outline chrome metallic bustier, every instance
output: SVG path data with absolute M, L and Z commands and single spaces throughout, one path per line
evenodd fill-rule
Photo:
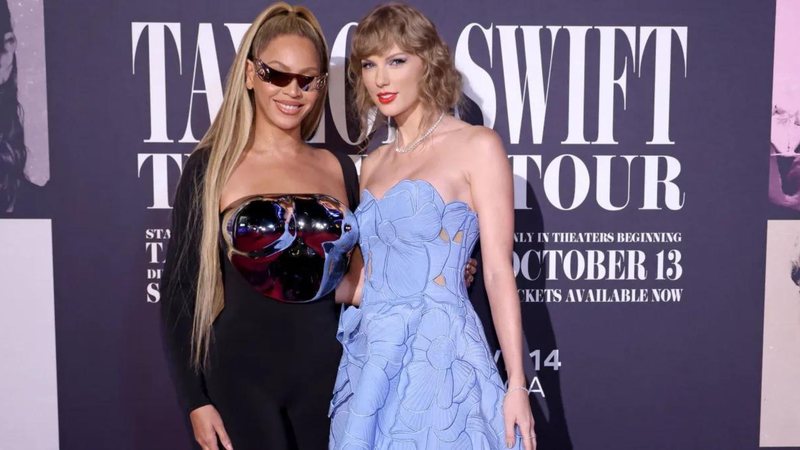
M 333 197 L 319 194 L 266 194 L 246 197 L 235 202 L 222 213 L 222 236 L 227 257 L 249 283 L 266 297 L 289 303 L 304 303 L 319 299 L 335 289 L 347 270 L 351 251 L 358 240 L 358 227 L 354 216 L 346 206 Z

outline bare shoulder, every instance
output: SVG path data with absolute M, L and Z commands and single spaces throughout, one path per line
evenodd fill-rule
M 342 152 L 325 147 L 318 147 L 306 146 L 310 150 L 310 154 L 318 164 L 317 169 L 337 174 L 341 171 L 338 154 Z
M 464 126 L 453 131 L 454 148 L 463 153 L 468 153 L 469 158 L 465 158 L 475 167 L 479 167 L 488 162 L 495 161 L 499 159 L 506 160 L 507 154 L 502 141 L 498 134 L 493 130 L 484 126 L 464 124 Z
M 470 133 L 469 140 L 474 147 L 479 151 L 494 152 L 500 151 L 505 155 L 505 152 L 502 141 L 499 135 L 492 129 L 482 126 L 474 125 L 476 126 L 470 126 L 468 132 Z
M 306 149 L 310 151 L 314 156 L 326 161 L 330 162 L 336 160 L 335 150 L 325 147 L 314 147 L 306 144 Z

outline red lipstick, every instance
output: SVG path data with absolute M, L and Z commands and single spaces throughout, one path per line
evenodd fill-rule
M 377 94 L 378 100 L 380 103 L 385 104 L 391 103 L 396 97 L 398 93 L 386 92 L 381 92 Z

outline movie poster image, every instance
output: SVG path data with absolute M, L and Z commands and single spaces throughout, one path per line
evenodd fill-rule
M 47 102 L 43 4 L 41 0 L 24 0 L 20 1 L 0 0 L 0 217 L 44 217 L 48 214 L 44 199 L 44 187 L 50 179 L 49 146 Z
M 0 316 L 0 353 L 4 362 L 0 365 L 0 396 L 3 400 L 0 410 L 0 449 L 23 448 L 30 450 L 59 450 L 58 403 L 56 359 L 55 312 L 54 302 L 52 221 L 47 219 L 0 219 L 0 281 L 3 312 Z
M 760 445 L 764 447 L 777 447 L 800 446 L 800 361 L 800 221 L 780 220 L 771 220 L 768 224 L 765 288 L 765 301 L 762 380 Z
M 782 209 L 800 214 L 800 52 L 798 48 L 800 41 L 800 27 L 796 26 L 800 18 L 800 2 L 788 0 L 777 0 L 776 11 L 773 97 L 770 154 L 769 199 L 772 204 Z

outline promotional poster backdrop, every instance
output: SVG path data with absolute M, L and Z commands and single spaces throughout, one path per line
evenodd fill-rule
M 770 155 L 770 177 L 769 200 L 775 207 L 777 215 L 787 218 L 800 218 L 800 57 L 797 50 L 800 43 L 800 29 L 795 25 L 800 18 L 800 4 L 786 0 L 777 0 L 776 11 L 774 63 L 772 99 L 773 98 Z
M 471 108 L 459 112 L 467 120 L 494 128 L 505 144 L 515 177 L 515 267 L 532 372 L 530 388 L 541 449 L 755 449 L 764 444 L 760 360 L 766 331 L 763 300 L 768 219 L 795 213 L 770 200 L 772 161 L 763 157 L 770 130 L 773 54 L 776 25 L 775 3 L 760 1 L 510 1 L 490 4 L 468 0 L 414 4 L 434 21 L 453 52 Z M 242 33 L 268 2 L 145 2 L 46 2 L 44 6 L 50 170 L 48 192 L 51 204 L 58 390 L 58 440 L 61 448 L 190 449 L 191 438 L 167 373 L 159 331 L 158 283 L 169 232 L 170 203 L 183 164 L 220 104 L 224 80 Z M 331 50 L 330 98 L 325 121 L 312 142 L 352 153 L 356 131 L 346 117 L 345 62 L 353 24 L 378 2 L 311 2 L 305 3 L 319 16 Z M 480 279 L 474 288 L 476 309 L 486 314 Z
M 800 446 L 800 385 L 796 382 L 800 377 L 800 221 L 774 220 L 768 223 L 765 295 L 764 340 L 760 445 L 767 447 Z
M 42 1 L 15 1 L 7 0 L 11 14 L 14 34 L 16 39 L 16 58 L 17 62 L 19 99 L 24 119 L 25 140 L 28 151 L 28 158 L 26 166 L 26 174 L 33 183 L 40 186 L 45 185 L 49 178 L 49 153 L 46 79 L 44 19 Z
M 763 447 L 800 447 L 800 389 L 797 382 L 800 371 L 800 220 L 769 220 L 767 225 L 765 279 L 760 442 Z M 796 50 L 800 40 L 800 35 L 795 24 L 800 18 L 800 3 L 786 0 L 777 0 L 776 9 L 771 125 L 770 163 L 768 196 L 772 207 L 769 214 L 769 219 L 800 219 L 800 57 Z
M 0 356 L 4 362 L 0 366 L 0 396 L 3 406 L 0 411 L 0 449 L 24 448 L 34 450 L 59 449 L 58 426 L 57 382 L 53 274 L 53 252 L 51 236 L 51 221 L 44 219 L 1 219 L 0 224 L 0 284 L 2 288 L 3 312 L 0 316 Z
M 46 204 L 45 191 L 43 187 L 49 179 L 49 144 L 45 52 L 45 34 L 42 2 L 29 0 L 14 2 L 3 0 L 0 4 L 0 114 L 0 217 L 50 217 L 52 211 Z

